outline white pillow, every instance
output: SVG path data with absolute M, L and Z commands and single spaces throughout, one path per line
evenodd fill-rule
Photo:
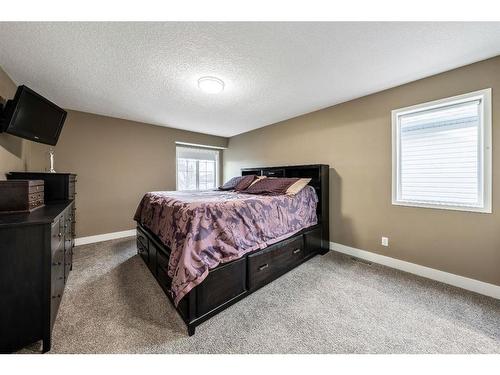
M 294 195 L 301 191 L 304 187 L 308 185 L 308 184 L 311 180 L 311 178 L 300 178 L 300 179 L 289 187 L 288 188 L 286 192 L 286 195 Z

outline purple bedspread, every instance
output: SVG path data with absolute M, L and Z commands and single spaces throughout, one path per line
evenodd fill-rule
M 307 186 L 294 196 L 281 195 L 277 196 L 254 195 L 223 191 L 181 192 L 150 192 L 145 194 L 138 207 L 134 219 L 159 237 L 165 245 L 172 250 L 167 271 L 172 280 L 171 292 L 176 305 L 190 290 L 205 279 L 209 271 L 220 264 L 242 257 L 246 253 L 266 247 L 271 244 L 282 240 L 305 228 L 317 224 L 316 208 L 318 200 L 315 190 L 311 186 Z

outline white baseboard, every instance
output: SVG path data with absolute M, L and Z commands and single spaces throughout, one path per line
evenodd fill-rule
M 386 256 L 363 250 L 330 241 L 330 249 L 338 252 L 403 271 L 471 291 L 498 299 L 500 299 L 500 286 L 442 271 Z M 136 235 L 136 229 L 103 234 L 78 238 L 75 239 L 75 246 L 76 246 L 122 238 Z
M 437 281 L 471 291 L 498 299 L 500 299 L 500 286 L 442 271 L 401 260 L 367 251 L 348 246 L 333 242 L 330 242 L 330 249 L 342 253 L 355 257 L 403 271 Z
M 100 242 L 105 241 L 132 236 L 136 236 L 136 229 L 131 229 L 133 230 L 128 230 L 124 231 L 109 233 L 85 237 L 75 238 L 75 246 L 83 245 L 87 244 Z

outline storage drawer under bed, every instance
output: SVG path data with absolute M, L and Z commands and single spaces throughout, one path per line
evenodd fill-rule
M 322 241 L 321 234 L 322 236 L 321 228 L 317 228 L 312 230 L 311 230 L 304 233 L 304 255 L 307 256 L 314 254 L 321 250 Z
M 211 270 L 205 280 L 196 287 L 197 309 L 198 317 L 229 301 L 246 291 L 246 263 L 244 257 L 223 265 Z
M 272 245 L 262 251 L 248 255 L 248 287 L 251 292 L 277 278 L 300 263 L 304 259 L 304 254 L 303 235 Z
M 163 289 L 167 292 L 169 292 L 171 285 L 172 280 L 168 275 L 168 267 L 169 259 L 168 255 L 161 250 L 156 248 L 156 275 Z
M 147 264 L 149 264 L 149 241 L 146 235 L 139 229 L 137 229 L 137 248 L 138 252 Z
M 181 299 L 177 309 L 185 321 L 193 319 L 198 319 L 209 314 L 235 299 L 247 293 L 252 292 L 274 280 L 297 266 L 316 252 L 320 244 L 319 237 L 322 231 L 316 227 L 297 236 L 272 245 L 226 264 L 222 264 L 210 271 L 206 279 L 192 290 L 186 297 Z M 137 231 L 137 247 L 139 253 L 167 295 L 170 296 L 171 279 L 168 275 L 169 249 L 158 244 L 147 231 L 138 226 Z

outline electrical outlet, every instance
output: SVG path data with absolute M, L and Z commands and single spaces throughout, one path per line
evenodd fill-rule
M 382 237 L 381 240 L 381 245 L 383 246 L 387 246 L 385 247 L 389 246 L 389 241 L 388 237 Z

